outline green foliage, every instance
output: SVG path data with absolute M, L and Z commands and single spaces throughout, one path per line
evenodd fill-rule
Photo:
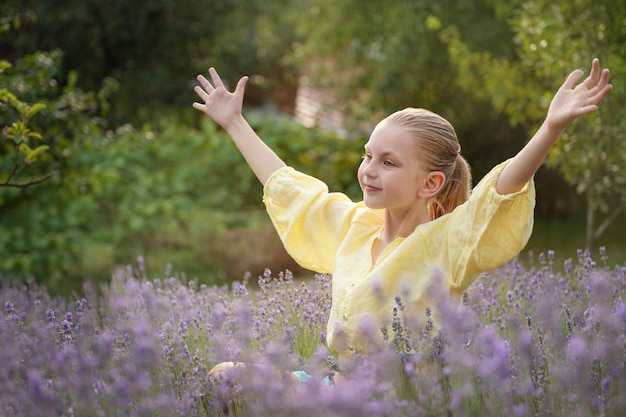
M 594 57 L 601 58 L 602 65 L 611 69 L 611 79 L 614 89 L 603 104 L 600 113 L 580 121 L 567 131 L 553 149 L 548 162 L 559 170 L 567 182 L 576 186 L 578 193 L 586 195 L 592 209 L 606 213 L 626 202 L 626 175 L 620 167 L 626 166 L 626 139 L 623 133 L 626 129 L 626 122 L 623 118 L 623 98 L 626 93 L 625 75 L 626 55 L 622 47 L 626 39 L 626 34 L 619 27 L 626 17 L 626 10 L 614 9 L 612 1 L 595 2 L 580 0 L 572 2 L 565 2 L 559 7 L 555 7 L 552 2 L 537 2 L 525 5 L 519 10 L 517 18 L 512 21 L 523 64 L 536 63 L 536 73 L 548 80 L 555 89 L 563 75 L 574 66 L 587 69 L 589 61 Z M 550 96 L 545 96 L 541 105 L 545 109 Z M 571 57 L 570 63 L 563 57 Z
M 446 47 L 429 25 L 437 22 L 445 27 L 452 25 L 458 28 L 465 42 L 472 47 L 489 49 L 495 55 L 504 59 L 514 55 L 510 29 L 506 21 L 494 18 L 495 10 L 489 3 L 466 0 L 448 0 L 436 2 L 421 2 L 403 0 L 383 5 L 378 1 L 332 0 L 311 0 L 309 8 L 303 8 L 304 17 L 297 22 L 301 41 L 294 51 L 294 56 L 309 84 L 326 88 L 332 96 L 328 106 L 347 114 L 345 127 L 349 130 L 367 130 L 376 122 L 391 112 L 406 107 L 424 107 L 441 114 L 454 125 L 461 142 L 464 154 L 472 166 L 474 177 L 480 178 L 497 163 L 507 158 L 523 145 L 525 139 L 524 132 L 510 126 L 507 119 L 492 106 L 488 97 L 476 97 L 473 92 L 458 88 L 457 78 L 464 76 L 446 52 Z M 438 21 L 433 22 L 432 16 L 438 16 Z
M 366 140 L 365 136 L 348 139 L 342 139 L 337 134 L 316 129 L 305 128 L 288 117 L 266 117 L 251 115 L 250 122 L 267 144 L 278 153 L 280 157 L 295 168 L 324 181 L 331 191 L 340 191 L 346 193 L 353 199 L 360 198 L 361 192 L 356 177 L 356 172 L 361 161 L 360 157 Z
M 301 22 L 301 29 L 306 35 L 303 51 L 304 59 L 314 64 L 311 76 L 321 77 L 312 82 L 329 85 L 341 97 L 342 107 L 352 111 L 357 116 L 370 120 L 372 114 L 387 113 L 408 106 L 427 107 L 439 112 L 450 114 L 457 112 L 463 113 L 461 98 L 454 84 L 455 74 L 444 51 L 443 45 L 427 25 L 428 19 L 433 14 L 446 16 L 444 24 L 456 24 L 464 29 L 464 39 L 471 44 L 480 45 L 488 44 L 501 54 L 507 55 L 507 44 L 499 41 L 503 33 L 509 31 L 505 23 L 497 21 L 487 27 L 478 23 L 492 16 L 493 12 L 487 4 L 460 0 L 449 0 L 433 3 L 404 0 L 385 6 L 383 11 L 379 1 L 333 0 L 315 0 L 307 18 Z
M 208 282 L 234 279 L 219 272 L 225 267 L 222 257 L 232 256 L 225 245 L 227 229 L 267 224 L 266 216 L 260 217 L 254 214 L 262 209 L 262 188 L 228 136 L 207 119 L 199 131 L 173 120 L 163 121 L 161 126 L 137 130 L 128 125 L 99 136 L 92 136 L 69 148 L 72 170 L 54 178 L 49 186 L 14 199 L 15 204 L 3 207 L 7 220 L 2 226 L 5 231 L 0 238 L 0 251 L 11 254 L 0 260 L 0 270 L 3 274 L 38 277 L 56 292 L 78 289 L 84 280 L 108 280 L 115 265 L 127 265 L 142 254 L 151 271 L 163 271 L 170 262 L 177 268 Z M 356 197 L 358 190 L 355 174 L 362 145 L 341 139 L 334 135 L 305 128 L 286 117 L 250 114 L 251 122 L 268 143 L 297 168 L 323 178 L 336 190 L 344 190 Z M 250 249 L 260 251 L 262 242 Z
M 205 71 L 210 64 L 217 67 L 225 74 L 248 74 L 255 77 L 257 89 L 252 85 L 250 97 L 262 102 L 261 92 L 273 91 L 295 79 L 281 62 L 291 43 L 292 28 L 284 19 L 278 20 L 287 1 L 275 1 L 270 4 L 262 0 L 181 0 L 176 2 L 168 0 L 134 1 L 118 0 L 66 0 L 61 8 L 54 0 L 5 0 L 0 7 L 0 56 L 14 60 L 40 50 L 63 50 L 63 57 L 60 83 L 66 83 L 74 70 L 80 75 L 77 86 L 87 91 L 100 91 L 111 78 L 119 81 L 119 86 L 111 100 L 113 104 L 107 127 L 112 128 L 120 124 L 150 122 L 156 113 L 182 112 L 194 98 L 191 90 L 196 74 Z
M 34 131 L 28 127 L 30 119 L 36 114 L 45 108 L 45 104 L 37 103 L 31 106 L 21 101 L 11 92 L 3 87 L 0 91 L 0 108 L 5 115 L 18 114 L 13 122 L 3 127 L 0 141 L 0 186 L 9 186 L 24 187 L 43 182 L 53 174 L 49 173 L 39 177 L 20 182 L 16 181 L 16 177 L 28 166 L 35 162 L 39 156 L 49 149 L 48 144 L 37 145 L 36 142 L 41 141 L 42 137 L 40 133 Z M 5 61 L 0 61 L 0 75 L 4 69 L 10 68 L 10 64 Z M 2 121 L 6 123 L 7 119 Z
M 449 74 L 441 70 L 446 68 L 446 58 L 435 50 L 436 38 L 421 24 L 433 6 L 422 2 L 408 1 L 396 2 L 382 14 L 380 2 L 347 0 L 333 1 L 319 0 L 313 2 L 308 18 L 301 22 L 302 32 L 307 34 L 302 48 L 305 59 L 314 63 L 311 82 L 329 88 L 341 98 L 339 109 L 348 111 L 357 119 L 370 120 L 372 114 L 387 113 L 402 107 L 419 104 L 424 107 L 439 106 L 450 93 L 446 88 L 450 81 Z M 432 72 L 439 72 L 439 79 L 431 78 Z
M 2 147 L 0 151 L 0 181 L 31 181 L 55 173 L 45 184 L 25 189 L 0 187 L 0 251 L 0 274 L 34 276 L 47 282 L 54 291 L 78 288 L 84 279 L 109 279 L 112 266 L 127 263 L 142 254 L 160 270 L 168 260 L 182 270 L 205 278 L 226 262 L 227 230 L 233 227 L 262 227 L 268 220 L 255 214 L 260 210 L 262 189 L 227 136 L 206 120 L 193 129 L 190 104 L 195 98 L 191 89 L 195 75 L 214 64 L 231 86 L 242 73 L 251 76 L 245 104 L 255 106 L 272 100 L 282 110 L 291 113 L 296 85 L 304 75 L 311 84 L 333 88 L 333 107 L 366 122 L 365 130 L 386 113 L 407 106 L 429 107 L 454 123 L 476 179 L 519 148 L 547 109 L 551 94 L 572 66 L 585 65 L 595 53 L 612 69 L 615 89 L 604 104 L 597 124 L 590 118 L 568 130 L 549 160 L 600 209 L 614 208 L 624 196 L 624 121 L 619 112 L 624 95 L 623 10 L 607 1 L 593 2 L 586 0 L 550 2 L 445 0 L 433 3 L 404 0 L 384 5 L 373 0 L 304 0 L 296 1 L 230 0 L 129 2 L 121 0 L 71 0 L 62 7 L 49 0 L 8 0 L 0 4 L 0 56 L 10 59 L 0 63 Z M 299 126 L 287 118 L 250 112 L 251 123 L 286 162 L 327 182 L 332 190 L 343 190 L 356 199 L 360 194 L 354 177 L 362 144 L 358 133 L 351 141 Z M 21 179 L 8 178 L 16 166 Z M 254 243 L 235 242 L 241 248 Z
M 507 115 L 513 125 L 524 125 L 530 131 L 536 128 L 546 113 L 552 96 L 570 71 L 577 67 L 587 70 L 592 58 L 599 57 L 603 66 L 610 68 L 614 89 L 602 105 L 601 112 L 577 121 L 562 136 L 553 149 L 548 159 L 548 165 L 557 169 L 567 182 L 576 187 L 577 193 L 584 194 L 588 205 L 587 246 L 591 245 L 626 204 L 626 177 L 620 168 L 626 166 L 624 131 L 626 123 L 622 118 L 626 56 L 622 47 L 626 40 L 623 29 L 626 10 L 614 7 L 613 2 L 582 0 L 556 2 L 544 0 L 531 2 L 512 2 L 493 1 L 500 18 L 509 22 L 513 32 L 517 58 L 512 60 L 495 56 L 491 51 L 471 48 L 463 39 L 459 30 L 454 26 L 447 26 L 438 33 L 446 44 L 451 58 L 458 68 L 458 85 L 482 100 L 489 99 L 494 107 Z M 595 214 L 598 210 L 608 214 L 603 224 L 595 230 Z
M 72 84 L 62 87 L 58 80 L 61 55 L 59 51 L 40 52 L 20 58 L 12 65 L 4 64 L 0 77 L 3 86 L 0 125 L 4 126 L 0 154 L 0 175 L 4 184 L 17 186 L 0 188 L 0 208 L 3 214 L 0 223 L 3 232 L 0 236 L 0 246 L 5 255 L 0 262 L 0 274 L 25 276 L 48 274 L 58 283 L 64 278 L 64 273 L 75 265 L 76 254 L 83 244 L 83 236 L 78 219 L 86 216 L 95 209 L 82 194 L 74 161 L 81 151 L 81 143 L 88 142 L 91 136 L 100 132 L 100 120 L 96 117 L 106 97 L 106 90 L 99 94 L 82 92 Z M 41 182 L 46 179 L 45 186 L 18 188 Z

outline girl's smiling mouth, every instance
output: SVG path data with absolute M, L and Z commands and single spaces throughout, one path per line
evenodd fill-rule
M 377 191 L 381 191 L 381 189 L 367 184 L 363 184 L 363 191 L 364 191 L 368 193 L 376 192 Z

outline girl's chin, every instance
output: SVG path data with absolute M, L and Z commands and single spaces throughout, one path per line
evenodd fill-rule
M 364 201 L 365 206 L 370 209 L 384 209 L 385 207 L 373 201 L 364 198 L 363 203 Z

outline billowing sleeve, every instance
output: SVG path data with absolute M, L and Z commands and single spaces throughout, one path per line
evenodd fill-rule
M 329 193 L 326 184 L 315 178 L 299 172 L 290 167 L 284 167 L 273 174 L 265 184 L 263 200 L 271 220 L 287 251 L 300 266 L 321 273 L 332 273 L 334 269 L 334 261 L 339 246 L 346 235 L 352 219 L 358 206 L 342 193 Z
M 501 266 L 513 259 L 526 245 L 532 233 L 535 201 L 535 192 L 533 180 L 526 184 L 523 189 L 516 193 L 501 195 L 496 190 L 496 183 L 507 161 L 493 168 L 474 189 L 469 200 L 451 213 L 447 230 L 446 251 L 451 273 L 451 287 L 463 292 L 481 272 L 489 271 Z

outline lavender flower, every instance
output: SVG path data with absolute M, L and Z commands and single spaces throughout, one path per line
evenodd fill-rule
M 7 301 L 5 304 L 5 311 L 7 315 L 12 315 L 15 311 L 15 309 L 13 304 L 11 301 Z
M 313 280 L 296 279 L 288 271 L 275 277 L 267 269 L 254 287 L 248 286 L 249 278 L 230 287 L 219 288 L 170 276 L 148 280 L 142 258 L 137 268 L 116 270 L 110 285 L 101 292 L 91 291 L 76 300 L 52 297 L 36 285 L 0 284 L 0 298 L 6 315 L 0 319 L 0 411 L 13 417 L 74 415 L 197 416 L 220 415 L 225 408 L 236 415 L 344 416 L 363 415 L 409 416 L 464 415 L 498 416 L 565 415 L 619 415 L 626 407 L 626 371 L 626 305 L 626 267 L 598 267 L 588 251 L 581 250 L 559 270 L 553 263 L 556 254 L 547 250 L 539 269 L 525 269 L 517 260 L 484 276 L 457 298 L 441 290 L 446 281 L 442 271 L 435 272 L 429 307 L 408 305 L 404 291 L 394 300 L 396 308 L 389 312 L 389 325 L 382 330 L 386 338 L 369 356 L 338 357 L 325 346 L 327 320 L 331 303 L 331 276 L 318 274 Z M 209 379 L 209 370 L 221 361 L 261 365 L 247 368 L 245 379 Z M 367 319 L 358 328 L 366 340 L 380 340 L 380 327 Z M 290 371 L 304 369 L 311 377 L 305 387 L 294 386 Z

